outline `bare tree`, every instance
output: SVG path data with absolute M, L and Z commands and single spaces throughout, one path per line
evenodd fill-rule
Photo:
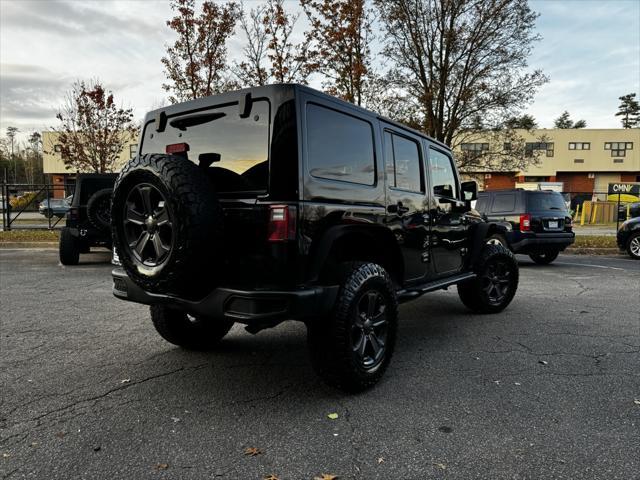
M 56 142 L 60 145 L 62 159 L 67 168 L 82 172 L 106 173 L 114 170 L 118 158 L 132 136 L 136 135 L 136 126 L 133 121 L 132 109 L 119 107 L 115 103 L 113 93 L 106 91 L 98 79 L 87 84 L 83 81 L 75 82 L 66 97 L 66 101 L 56 117 L 61 124 L 52 130 L 58 134 Z
M 240 62 L 235 62 L 233 70 L 238 80 L 242 86 L 259 86 L 267 84 L 270 78 L 269 71 L 265 64 L 267 61 L 267 54 L 268 36 L 264 20 L 265 6 L 258 6 L 245 13 L 244 6 L 240 20 L 240 27 L 246 37 L 246 43 L 243 49 L 244 60 Z
M 173 45 L 167 47 L 166 56 L 160 59 L 165 68 L 165 75 L 169 81 L 162 87 L 173 94 L 168 99 L 173 103 L 194 99 L 215 94 L 225 89 L 229 82 L 227 63 L 227 41 L 233 34 L 240 13 L 237 3 L 231 2 L 221 5 L 211 0 L 204 1 L 199 15 L 195 10 L 195 0 L 172 0 L 171 7 L 176 14 L 167 24 L 179 36 Z
M 17 127 L 9 126 L 7 129 L 6 135 L 9 140 L 10 146 L 10 161 L 13 168 L 13 182 L 16 183 L 17 181 L 17 163 L 15 159 L 14 152 L 15 142 L 15 138 L 19 130 Z
M 388 76 L 389 88 L 395 90 L 396 112 L 409 111 L 408 123 L 454 148 L 464 142 L 466 137 L 476 129 L 478 116 L 482 118 L 485 133 L 505 124 L 506 119 L 513 116 L 531 100 L 538 87 L 548 80 L 539 70 L 526 72 L 527 60 L 534 42 L 540 38 L 534 33 L 536 14 L 529 7 L 527 0 L 376 0 L 385 32 L 385 55 L 393 64 Z M 513 152 L 499 163 L 507 168 L 521 162 Z
M 284 8 L 284 0 L 267 0 L 263 18 L 263 22 L 267 36 L 267 57 L 271 64 L 269 70 L 270 75 L 277 83 L 307 83 L 307 79 L 311 71 L 308 59 L 308 45 L 304 43 L 293 45 L 292 40 L 292 33 L 299 16 L 298 14 L 287 13 Z
M 35 184 L 35 178 L 36 174 L 40 169 L 41 162 L 42 156 L 41 158 L 42 137 L 40 133 L 35 130 L 28 138 L 28 149 L 25 161 L 25 175 L 27 183 Z
M 371 68 L 371 54 L 370 45 L 373 38 L 372 29 L 373 17 L 364 0 L 300 0 L 311 26 L 306 35 L 308 42 L 313 45 L 310 54 L 316 70 L 323 74 L 326 79 L 323 85 L 327 92 L 350 102 L 360 105 L 364 103 L 369 80 L 372 75 Z

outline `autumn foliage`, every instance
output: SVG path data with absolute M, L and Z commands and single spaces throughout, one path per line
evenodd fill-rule
M 64 163 L 68 169 L 79 172 L 105 173 L 114 171 L 116 162 L 131 136 L 136 134 L 137 127 L 133 122 L 132 110 L 117 105 L 111 92 L 107 91 L 97 79 L 88 83 L 81 81 L 74 83 L 67 95 L 66 102 L 56 116 L 60 124 L 52 130 L 58 133 L 57 143 Z M 45 145 L 46 149 L 52 150 L 54 145 Z

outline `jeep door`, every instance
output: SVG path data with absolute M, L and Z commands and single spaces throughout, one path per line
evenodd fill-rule
M 405 274 L 405 280 L 409 282 L 422 280 L 426 275 L 430 259 L 428 246 L 429 232 L 429 222 L 426 213 L 424 163 L 420 138 L 408 132 L 388 124 L 382 122 L 386 180 L 387 225 L 391 230 L 403 255 Z
M 460 197 L 460 188 L 456 168 L 450 153 L 445 149 L 428 142 L 424 142 L 428 158 L 427 167 L 430 189 L 428 213 L 431 221 L 430 247 L 433 267 L 437 276 L 455 273 L 463 267 L 463 256 L 466 252 L 469 226 Z

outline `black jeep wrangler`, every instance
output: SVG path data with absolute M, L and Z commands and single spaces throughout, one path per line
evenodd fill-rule
M 67 214 L 66 225 L 61 231 L 59 243 L 59 254 L 60 262 L 64 265 L 78 265 L 80 253 L 89 253 L 91 247 L 96 246 L 111 249 L 111 229 L 110 206 L 113 189 L 117 174 L 78 174 L 70 209 Z
M 235 322 L 243 323 L 252 334 L 291 318 L 307 323 L 312 364 L 326 382 L 348 391 L 360 391 L 376 383 L 386 370 L 394 350 L 398 321 L 398 304 L 455 284 L 463 303 L 477 313 L 498 313 L 510 303 L 518 286 L 518 267 L 511 252 L 501 246 L 485 244 L 495 226 L 484 221 L 469 205 L 476 196 L 476 182 L 461 183 L 449 148 L 429 137 L 356 106 L 299 85 L 274 85 L 232 92 L 162 108 L 147 115 L 140 138 L 138 155 L 124 167 L 115 185 L 112 206 L 113 239 L 123 267 L 113 270 L 114 294 L 121 299 L 151 305 L 151 319 L 159 334 L 169 342 L 188 348 L 208 348 L 224 337 Z

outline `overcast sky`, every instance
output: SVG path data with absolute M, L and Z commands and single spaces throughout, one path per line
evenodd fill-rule
M 164 102 L 166 95 L 161 87 L 164 78 L 160 59 L 164 53 L 164 45 L 174 38 L 164 22 L 171 16 L 168 0 L 143 0 L 127 1 L 109 0 L 63 1 L 41 0 L 0 0 L 0 128 L 3 135 L 10 124 L 26 133 L 55 125 L 55 111 L 61 105 L 65 91 L 75 79 L 101 78 L 106 87 L 114 91 L 116 98 L 133 107 L 138 118 L 142 118 L 145 111 Z M 586 119 L 589 128 L 616 128 L 621 125 L 615 116 L 619 96 L 631 92 L 640 93 L 640 0 L 535 0 L 530 2 L 534 10 L 540 13 L 536 28 L 544 39 L 537 44 L 529 63 L 532 68 L 541 68 L 551 81 L 541 89 L 528 110 L 542 127 L 551 127 L 553 120 L 566 108 L 574 119 Z M 242 38 L 233 38 L 229 46 L 229 60 L 238 59 L 242 46 Z M 296 34 L 300 39 L 307 22 L 300 22 Z M 291 10 L 298 10 L 297 1 L 286 2 Z M 256 2 L 244 0 L 247 7 Z

